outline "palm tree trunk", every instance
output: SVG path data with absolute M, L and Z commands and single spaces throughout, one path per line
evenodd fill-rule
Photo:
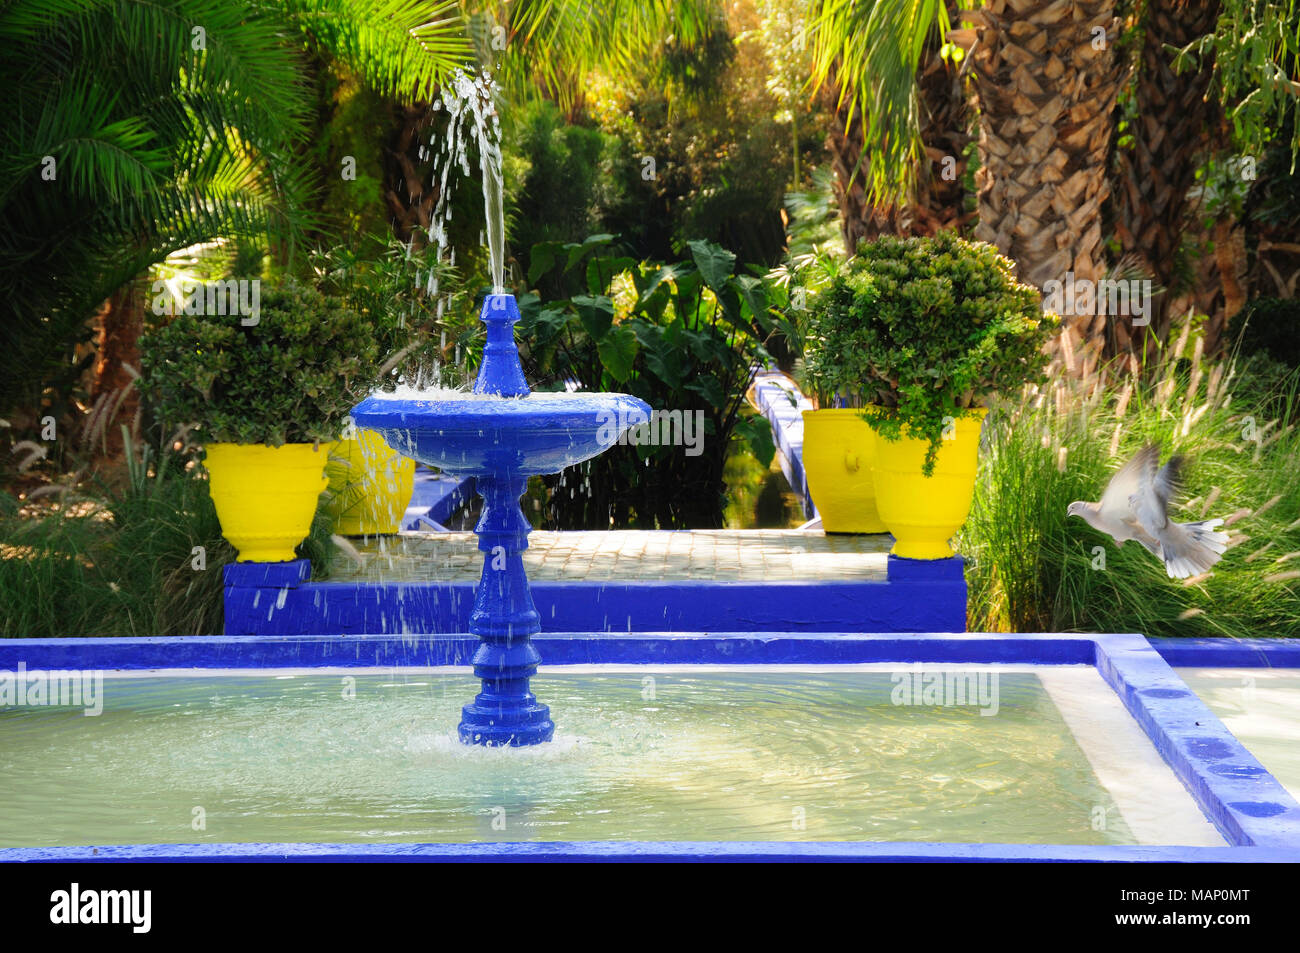
M 106 301 L 94 318 L 96 333 L 93 378 L 90 390 L 91 412 L 84 424 L 88 429 L 85 442 L 93 456 L 115 459 L 124 449 L 120 428 L 120 423 L 133 421 L 140 401 L 133 382 L 140 366 L 139 339 L 143 331 L 145 296 L 141 281 L 137 280 L 125 285 Z
M 958 228 L 974 217 L 966 211 L 967 193 L 964 180 L 966 169 L 965 153 L 971 141 L 972 111 L 965 92 L 965 76 L 958 66 L 940 55 L 940 43 L 936 41 L 926 45 L 918 80 L 921 108 L 921 138 L 928 162 L 923 174 L 917 177 L 913 207 L 926 235 L 932 235 L 942 229 Z M 956 17 L 955 5 L 950 5 L 950 15 Z
M 863 186 L 864 134 L 860 114 L 846 127 L 846 109 L 837 107 L 839 92 L 834 82 L 828 82 L 822 89 L 823 101 L 836 115 L 826 143 L 833 164 L 835 194 L 840 213 L 841 229 L 847 252 L 852 254 L 860 240 L 870 240 L 882 234 L 909 235 L 932 235 L 941 229 L 959 227 L 967 220 L 963 179 L 966 163 L 963 155 L 970 140 L 970 113 L 957 67 L 939 55 L 939 43 L 927 42 L 918 76 L 918 87 L 921 104 L 921 137 L 928 161 L 915 178 L 911 200 L 903 205 L 882 206 L 869 203 Z
M 982 165 L 977 175 L 979 221 L 975 237 L 993 244 L 1016 263 L 1020 278 L 1041 288 L 1050 280 L 1098 281 L 1104 274 L 1101 209 L 1110 191 L 1105 168 L 1115 122 L 1114 109 L 1121 83 L 1121 65 L 1113 51 L 1118 29 L 1114 0 L 989 0 L 984 8 L 962 15 L 976 24 L 972 62 L 980 112 L 979 145 Z M 1106 315 L 1065 316 L 1064 327 L 1075 343 L 1104 339 Z
M 421 248 L 426 242 L 438 195 L 438 184 L 433 181 L 431 153 L 433 148 L 429 142 L 434 117 L 428 103 L 417 103 L 409 106 L 393 105 L 394 128 L 390 139 L 384 150 L 384 198 L 392 219 L 394 235 L 403 242 L 414 242 Z
M 1168 304 L 1174 295 L 1175 261 L 1184 230 L 1187 192 L 1194 183 L 1198 155 L 1204 148 L 1218 107 L 1206 97 L 1212 73 L 1213 50 L 1199 61 L 1198 68 L 1176 74 L 1172 65 L 1175 54 L 1168 47 L 1180 49 L 1215 29 L 1221 8 L 1219 0 L 1148 0 L 1139 77 L 1134 91 L 1136 119 L 1132 128 L 1133 148 L 1117 151 L 1120 173 L 1115 196 L 1115 232 L 1126 254 L 1134 255 L 1158 286 L 1168 289 L 1156 299 L 1149 332 L 1157 341 L 1165 340 L 1171 316 Z
M 855 113 L 846 128 L 846 108 L 835 109 L 839 94 L 834 84 L 827 83 L 822 92 L 823 102 L 836 112 L 825 146 L 831 157 L 834 193 L 839 212 L 839 220 L 846 253 L 853 255 L 860 241 L 873 239 L 882 234 L 911 234 L 912 217 L 896 205 L 877 205 L 868 201 L 864 183 L 863 164 L 870 160 L 864 154 L 865 149 L 863 125 L 860 115 Z

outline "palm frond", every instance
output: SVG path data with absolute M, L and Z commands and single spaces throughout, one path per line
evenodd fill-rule
M 458 1 L 412 2 L 408 0 L 281 0 L 284 10 L 298 22 L 310 41 L 351 67 L 376 91 L 406 103 L 431 100 L 436 87 L 451 70 L 471 64 L 475 57 Z
M 917 72 L 928 39 L 945 34 L 950 27 L 946 6 L 942 0 L 820 0 L 812 20 L 813 58 L 812 87 L 833 89 L 847 130 L 859 116 L 871 162 L 858 170 L 871 203 L 887 205 L 905 201 L 914 171 L 922 156 Z
M 522 0 L 513 6 L 507 28 L 508 44 L 500 63 L 499 83 L 505 88 L 526 95 L 540 91 L 556 101 L 567 112 L 579 96 L 588 73 L 600 69 L 616 72 L 634 72 L 647 58 L 658 54 L 669 40 L 688 48 L 703 43 L 712 33 L 725 28 L 723 4 L 715 0 Z M 479 10 L 477 24 L 480 35 L 490 14 Z

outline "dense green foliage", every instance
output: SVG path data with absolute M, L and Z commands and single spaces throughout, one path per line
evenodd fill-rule
M 952 3 L 774 0 L 513 0 L 8 0 L 0 15 L 0 419 L 0 598 L 0 634 L 166 634 L 220 630 L 220 565 L 234 555 L 221 539 L 201 469 L 138 459 L 140 430 L 156 441 L 191 423 L 200 441 L 306 441 L 336 437 L 344 414 L 371 387 L 399 380 L 457 385 L 472 376 L 481 330 L 473 301 L 486 282 L 483 203 L 474 157 L 451 197 L 450 266 L 421 244 L 440 186 L 431 173 L 446 134 L 446 114 L 424 110 L 450 66 L 474 63 L 500 82 L 511 278 L 525 318 L 518 331 L 530 379 L 542 386 L 632 392 L 658 409 L 705 415 L 700 457 L 679 446 L 622 446 L 556 479 L 536 498 L 547 527 L 711 527 L 770 490 L 771 431 L 743 405 L 753 368 L 770 357 L 789 370 L 803 340 L 805 377 L 822 402 L 890 407 L 871 423 L 888 438 L 908 431 L 937 445 L 946 419 L 990 402 L 976 506 L 964 535 L 973 628 L 1135 630 L 1161 634 L 1293 634 L 1299 630 L 1300 496 L 1296 385 L 1274 361 L 1300 366 L 1297 272 L 1300 23 L 1296 1 L 1223 0 L 1217 26 L 1179 54 L 1175 73 L 1211 72 L 1209 142 L 1187 140 L 1181 161 L 1200 170 L 1186 206 L 1168 301 L 1192 290 L 1217 330 L 1216 292 L 1227 310 L 1255 296 L 1228 329 L 1241 363 L 1216 365 L 1183 356 L 1187 339 L 1133 380 L 1054 380 L 1006 406 L 998 400 L 1041 378 L 1041 345 L 1055 323 L 989 246 L 881 239 L 844 264 L 821 254 L 841 239 L 833 211 L 863 217 L 846 197 L 861 183 L 867 206 L 929 201 L 911 180 L 944 153 L 923 133 L 965 131 L 969 112 L 940 108 L 978 88 L 979 64 L 943 89 L 927 89 L 918 71 L 940 45 L 949 64 L 987 49 Z M 1195 457 L 1183 519 L 1240 512 L 1228 557 L 1208 578 L 1180 586 L 1136 545 L 1118 549 L 1063 511 L 1070 500 L 1096 498 L 1113 466 L 1150 438 Z M 262 298 L 259 324 L 182 314 L 144 340 L 143 411 L 119 445 L 107 419 L 132 420 L 135 335 L 142 324 L 134 299 L 93 320 L 99 305 L 135 280 L 307 275 Z M 1132 69 L 1117 131 L 1099 133 L 1089 162 L 1112 165 L 1151 120 L 1131 94 L 1144 71 Z M 1160 40 L 1149 3 L 1117 6 L 1122 62 Z M 1039 57 L 1043 32 L 1025 21 L 1016 84 L 1029 94 L 1057 59 Z M 963 154 L 966 204 L 999 145 L 984 136 Z M 1024 98 L 980 95 L 980 113 L 994 132 Z M 989 234 L 1010 229 L 1016 203 L 980 209 Z M 1019 195 L 1047 174 L 1031 163 L 1013 187 Z M 1117 247 L 1110 214 L 1093 205 L 1104 240 Z M 189 565 L 195 545 L 208 551 L 206 572 Z M 36 438 L 47 414 L 58 438 Z M 1095 262 L 1128 270 L 1115 253 Z
M 239 315 L 217 316 L 182 314 L 141 340 L 144 385 L 160 416 L 170 425 L 198 424 L 196 436 L 201 442 L 261 443 L 273 446 L 335 439 L 349 411 L 376 382 L 378 349 L 374 331 L 356 311 L 310 287 L 288 278 L 281 286 L 263 292 L 259 320 L 246 326 Z
M 0 327 L 0 410 L 33 398 L 42 380 L 71 373 L 68 359 L 73 345 L 87 336 L 86 317 L 124 282 L 172 251 L 221 234 L 254 234 L 292 245 L 306 224 L 299 213 L 306 183 L 292 151 L 306 136 L 306 113 L 292 56 L 286 55 L 279 17 L 270 11 L 217 0 L 180 0 L 164 4 L 91 0 L 82 4 L 21 2 L 7 5 L 0 19 L 0 72 L 6 79 L 0 101 L 0 273 L 0 297 L 10 311 Z M 193 49 L 192 26 L 203 23 L 208 50 Z
M 548 243 L 533 248 L 530 284 L 548 278 L 565 284 L 567 296 L 522 295 L 519 337 L 530 378 L 559 387 L 572 380 L 585 390 L 626 392 L 643 399 L 654 409 L 703 415 L 702 452 L 691 456 L 683 446 L 649 445 L 617 447 L 555 481 L 548 517 L 558 528 L 608 528 L 612 517 L 616 525 L 649 528 L 709 528 L 722 526 L 726 495 L 723 473 L 734 435 L 741 432 L 765 466 L 772 458 L 771 432 L 765 420 L 740 414 L 755 366 L 767 359 L 765 344 L 775 329 L 763 280 L 734 272 L 736 257 L 715 244 L 691 242 L 691 260 L 666 264 L 621 255 L 609 235 L 596 235 L 581 243 Z M 583 486 L 580 493 L 571 492 L 575 481 Z
M 986 422 L 974 506 L 959 540 L 969 587 L 968 627 L 972 631 L 1059 631 L 1138 632 L 1153 636 L 1294 636 L 1300 629 L 1300 439 L 1292 424 L 1300 410 L 1300 391 L 1295 373 L 1282 378 L 1260 363 L 1203 365 L 1199 359 L 1180 359 L 1188 341 L 1185 332 L 1147 379 L 1058 378 L 993 413 Z M 1190 458 L 1185 491 L 1171 503 L 1170 518 L 1182 522 L 1225 516 L 1232 539 L 1222 561 L 1206 576 L 1183 581 L 1169 579 L 1162 563 L 1135 542 L 1117 548 L 1108 536 L 1065 514 L 1070 501 L 1099 499 L 1114 469 L 1150 440 L 1163 445 L 1163 456 L 1181 452 Z M 1269 406 L 1283 408 L 1282 420 L 1261 413 Z
M 868 419 L 875 430 L 892 441 L 905 434 L 930 441 L 926 470 L 931 472 L 946 422 L 990 398 L 1039 380 L 1048 357 L 1041 350 L 1056 322 L 1041 313 L 1039 292 L 1014 280 L 1012 263 L 987 244 L 969 242 L 946 232 L 934 238 L 884 238 L 860 245 L 856 256 L 837 269 L 830 285 L 813 298 L 804 321 L 805 375 L 818 399 L 828 406 L 836 395 L 891 409 L 889 414 L 870 414 Z
M 89 335 L 88 316 L 118 288 L 176 250 L 219 238 L 251 241 L 272 251 L 286 268 L 302 262 L 295 253 L 319 219 L 313 197 L 322 170 L 306 160 L 315 104 L 303 54 L 341 61 L 374 90 L 406 102 L 426 95 L 444 70 L 467 61 L 471 49 L 454 2 L 412 5 L 393 0 L 14 0 L 0 11 L 0 218 L 0 298 L 9 312 L 0 323 L 0 411 L 36 403 L 44 386 L 65 389 L 82 369 L 71 358 Z
M 621 139 L 592 126 L 568 123 L 552 103 L 540 102 L 521 106 L 517 115 L 505 117 L 508 127 L 503 151 L 510 203 L 509 237 L 523 268 L 527 271 L 529 249 L 544 241 L 580 241 L 589 235 L 610 231 L 621 232 L 626 220 L 637 216 L 641 210 L 630 203 L 629 195 L 639 177 L 628 147 Z
M 408 246 L 394 240 L 373 239 L 356 247 L 343 244 L 311 256 L 317 286 L 324 294 L 338 297 L 361 316 L 374 335 L 379 360 L 378 383 L 387 390 L 399 382 L 415 383 L 433 380 L 436 369 L 458 346 L 466 351 L 482 332 L 472 296 L 464 289 L 459 271 L 437 257 L 436 246 Z

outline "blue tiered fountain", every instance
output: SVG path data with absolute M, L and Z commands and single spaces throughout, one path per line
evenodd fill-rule
M 395 451 L 448 473 L 473 476 L 484 504 L 476 531 L 485 560 L 468 629 L 482 641 L 472 660 L 474 673 L 482 682 L 482 691 L 464 708 L 458 736 L 467 744 L 523 746 L 551 740 L 555 729 L 547 706 L 538 703 L 528 686 L 541 658 L 530 638 L 541 629 L 521 557 L 532 527 L 518 505 L 529 476 L 554 473 L 593 457 L 610 447 L 630 424 L 649 419 L 648 405 L 629 395 L 609 393 L 532 394 L 525 380 L 512 329 L 520 317 L 514 296 L 494 293 L 486 298 L 480 315 L 488 330 L 483 359 L 472 394 L 435 393 L 428 399 L 379 393 L 368 398 L 351 411 L 356 426 L 378 431 Z

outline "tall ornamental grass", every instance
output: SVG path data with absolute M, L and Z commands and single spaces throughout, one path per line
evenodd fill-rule
M 1064 354 L 1047 383 L 1027 389 L 1020 400 L 991 413 L 985 426 L 976 499 L 960 540 L 969 586 L 968 626 L 971 631 L 1066 631 L 1137 632 L 1153 636 L 1300 636 L 1300 629 L 1300 397 L 1297 376 L 1264 359 L 1204 362 L 1199 339 L 1189 347 L 1189 326 L 1144 375 L 1135 364 L 1076 373 L 1074 355 Z M 1098 500 L 1115 469 L 1151 440 L 1190 459 L 1183 493 L 1171 502 L 1170 517 L 1180 522 L 1223 516 L 1231 541 L 1222 561 L 1207 573 L 1182 581 L 1169 578 L 1162 563 L 1135 541 L 1117 548 L 1109 537 L 1065 514 L 1071 500 Z

